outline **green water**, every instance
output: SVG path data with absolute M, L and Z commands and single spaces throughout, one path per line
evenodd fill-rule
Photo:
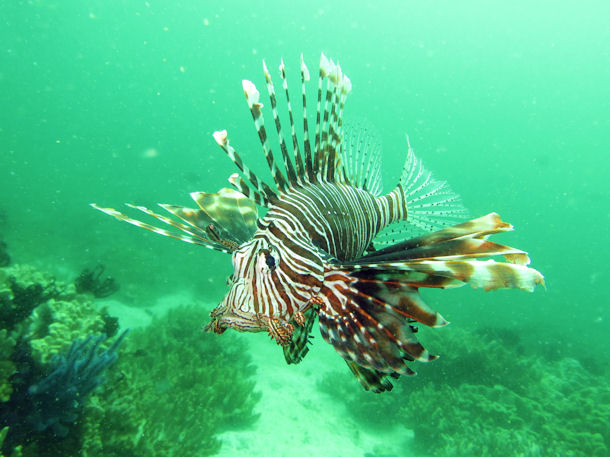
M 297 101 L 299 56 L 302 52 L 313 74 L 321 51 L 338 61 L 354 85 L 344 116 L 367 119 L 383 139 L 386 190 L 395 183 L 406 148 L 405 133 L 430 170 L 453 185 L 474 217 L 495 211 L 517 228 L 497 241 L 529 251 L 534 267 L 544 273 L 547 287 L 532 294 L 516 291 L 485 292 L 466 289 L 428 293 L 429 301 L 457 327 L 464 329 L 495 327 L 518 332 L 522 354 L 515 352 L 516 371 L 519 357 L 541 357 L 547 353 L 594 363 L 602 384 L 609 379 L 610 346 L 607 293 L 604 289 L 608 251 L 610 112 L 610 5 L 607 1 L 425 2 L 301 2 L 189 1 L 15 1 L 0 3 L 0 237 L 7 242 L 13 262 L 33 264 L 69 281 L 86 265 L 102 262 L 122 286 L 116 299 L 135 307 L 145 308 L 161 296 L 186 291 L 208 304 L 221 300 L 231 265 L 227 255 L 173 241 L 114 221 L 87 206 L 92 202 L 117 208 L 125 201 L 150 206 L 157 202 L 189 205 L 190 191 L 217 191 L 235 169 L 211 137 L 212 132 L 226 128 L 247 163 L 263 175 L 265 166 L 241 87 L 241 79 L 251 79 L 262 89 L 261 59 L 274 71 L 283 56 Z M 328 405 L 344 405 L 341 392 L 333 391 L 327 398 Z M 326 344 L 318 339 L 307 360 L 315 372 L 317 347 Z M 362 455 L 396 455 L 378 450 L 363 449 Z M 270 442 L 281 441 L 283 433 L 281 429 L 268 435 Z M 371 425 L 354 419 L 362 434 Z M 261 364 L 257 375 L 264 376 L 266 366 Z M 403 455 L 417 455 L 406 447 Z M 236 337 L 228 331 L 222 338 Z

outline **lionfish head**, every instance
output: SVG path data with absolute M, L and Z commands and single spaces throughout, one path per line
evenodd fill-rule
M 239 247 L 233 254 L 234 273 L 228 279 L 230 287 L 222 302 L 211 313 L 211 321 L 205 329 L 220 334 L 228 328 L 248 332 L 267 331 L 280 342 L 284 328 L 288 333 L 295 314 L 304 310 L 312 297 L 318 294 L 321 287 L 324 267 L 321 259 L 316 252 L 303 252 L 290 249 L 286 242 L 274 235 L 273 224 L 261 226 L 252 239 Z

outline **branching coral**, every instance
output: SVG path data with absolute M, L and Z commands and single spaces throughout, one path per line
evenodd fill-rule
M 205 320 L 206 312 L 200 308 L 188 307 L 170 311 L 166 317 L 155 320 L 150 327 L 134 331 L 125 345 L 125 352 L 117 364 L 112 387 L 100 393 L 88 409 L 83 428 L 85 436 L 84 456 L 130 457 L 211 455 L 217 452 L 220 445 L 215 435 L 226 428 L 248 425 L 257 418 L 252 411 L 260 396 L 254 392 L 253 370 L 241 344 L 221 340 L 212 335 L 201 333 L 199 323 Z
M 74 455 L 74 450 L 80 448 L 80 433 L 70 433 L 66 438 L 58 439 L 67 430 L 63 427 L 75 418 L 86 398 L 101 379 L 100 374 L 114 359 L 116 346 L 106 351 L 101 350 L 106 346 L 100 337 L 86 339 L 88 335 L 106 330 L 116 333 L 116 320 L 97 307 L 89 297 L 76 294 L 74 287 L 56 282 L 53 277 L 28 266 L 16 265 L 8 268 L 0 268 L 0 382 L 0 429 L 2 426 L 1 447 L 4 455 L 45 456 Z
M 63 437 L 67 435 L 69 426 L 73 425 L 80 413 L 84 403 L 89 395 L 103 380 L 102 373 L 115 362 L 118 356 L 116 350 L 127 333 L 123 333 L 107 350 L 102 351 L 99 346 L 106 339 L 106 335 L 90 336 L 82 340 L 75 340 L 66 354 L 55 356 L 51 363 L 54 369 L 49 375 L 36 384 L 29 387 L 28 392 L 33 408 L 26 417 L 26 421 L 31 424 L 38 433 L 51 428 L 56 436 Z
M 104 309 L 100 311 L 91 298 L 85 295 L 76 295 L 70 300 L 64 300 L 52 299 L 39 306 L 33 311 L 28 319 L 29 325 L 26 335 L 32 350 L 32 355 L 37 362 L 44 364 L 49 363 L 53 355 L 62 353 L 68 349 L 74 340 L 92 334 L 108 332 L 108 321 L 109 317 Z

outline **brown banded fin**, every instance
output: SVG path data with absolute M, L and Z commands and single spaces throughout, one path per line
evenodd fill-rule
M 380 393 L 392 390 L 393 386 L 388 377 L 389 377 L 388 373 L 384 373 L 377 370 L 367 368 L 360 366 L 353 362 L 346 360 L 346 362 L 351 371 L 366 391 L 370 391 L 376 393 Z
M 262 112 L 263 104 L 259 102 L 260 94 L 255 85 L 250 80 L 243 80 L 242 83 L 243 88 L 259 138 L 265 156 L 274 181 L 277 187 L 280 192 L 287 190 L 287 184 L 286 179 L 276 164 L 273 153 L 269 145 L 268 138 L 264 122 L 264 117 Z
M 277 107 L 277 101 L 273 82 L 264 60 L 263 61 L 263 67 L 266 84 L 271 104 L 272 112 L 276 128 L 287 177 L 288 182 L 293 186 L 297 184 L 297 180 L 295 170 L 291 160 L 288 154 L 287 147 L 284 138 L 280 118 Z
M 513 230 L 512 225 L 502 221 L 496 212 L 444 229 L 422 235 L 378 250 L 360 258 L 354 264 L 386 263 L 395 261 L 420 260 L 453 260 L 503 255 L 509 262 L 521 265 L 529 265 L 530 259 L 525 252 L 511 247 L 498 244 L 486 240 L 490 235 Z
M 244 175 L 248 180 L 250 184 L 262 200 L 266 207 L 272 199 L 277 198 L 277 194 L 267 185 L 262 181 L 245 165 L 237 152 L 230 144 L 228 139 L 227 130 L 213 132 L 213 136 L 218 145 L 223 149 L 231 160 Z M 243 190 L 238 188 L 243 193 L 247 195 Z
M 258 216 L 256 205 L 243 194 L 232 189 L 224 188 L 215 193 L 195 192 L 191 193 L 191 196 L 212 221 L 214 225 L 229 237 L 237 241 L 241 244 L 249 240 L 256 230 L 256 221 Z
M 311 332 L 314 324 L 317 318 L 317 311 L 312 307 L 304 313 L 304 322 L 300 325 L 296 325 L 293 332 L 291 342 L 283 347 L 283 351 L 287 364 L 296 364 L 301 362 L 309 350 L 310 339 L 312 338 Z
M 133 225 L 140 227 L 158 234 L 180 240 L 189 243 L 203 246 L 208 248 L 227 253 L 231 253 L 233 250 L 228 247 L 207 238 L 207 234 L 194 227 L 190 228 L 186 226 L 159 215 L 146 208 L 128 204 L 130 207 L 141 210 L 152 216 L 181 230 L 184 233 L 175 233 L 132 218 L 114 209 L 101 207 L 94 203 L 91 203 L 90 206 L 106 214 Z

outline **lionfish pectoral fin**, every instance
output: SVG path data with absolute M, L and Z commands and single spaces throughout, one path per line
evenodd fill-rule
M 240 244 L 250 239 L 256 229 L 257 211 L 256 204 L 240 192 L 229 188 L 222 188 L 217 193 L 196 192 L 190 193 L 192 197 L 223 238 L 232 238 Z M 209 230 L 206 223 L 203 229 Z
M 158 234 L 176 239 L 193 244 L 200 245 L 212 249 L 227 253 L 232 253 L 232 249 L 209 238 L 206 232 L 195 226 L 182 224 L 181 222 L 173 220 L 158 214 L 145 207 L 126 204 L 131 208 L 139 210 L 155 218 L 160 221 L 173 227 L 181 231 L 181 233 L 163 229 L 130 217 L 114 209 L 101 207 L 94 203 L 89 205 L 100 211 L 117 219 L 153 232 Z M 172 205 L 161 205 L 163 207 Z
M 322 291 L 323 302 L 318 309 L 321 334 L 349 364 L 353 371 L 354 364 L 365 369 L 354 373 L 366 389 L 368 383 L 376 386 L 379 382 L 380 373 L 391 375 L 411 375 L 416 374 L 406 363 L 416 360 L 426 362 L 436 359 L 419 342 L 416 337 L 417 328 L 413 325 L 416 320 L 430 326 L 442 326 L 448 323 L 443 317 L 429 308 L 423 301 L 415 287 L 397 282 L 394 277 L 388 276 L 388 272 L 372 270 L 363 271 L 357 268 L 337 266 L 330 266 L 327 270 Z
M 339 264 L 327 264 L 321 296 L 323 301 L 319 308 L 319 321 L 322 335 L 344 359 L 363 368 L 389 374 L 415 374 L 405 363 L 415 360 L 428 361 L 435 359 L 418 341 L 415 335 L 417 329 L 413 325 L 416 321 L 431 327 L 440 327 L 449 323 L 426 304 L 419 293 L 420 288 L 451 288 L 468 284 L 488 290 L 503 288 L 517 288 L 531 292 L 537 284 L 544 284 L 543 276 L 536 270 L 528 267 L 529 259 L 525 252 L 485 240 L 492 233 L 510 230 L 511 226 L 492 214 L 484 217 L 373 252 L 354 262 Z M 498 262 L 492 259 L 478 260 L 489 256 L 504 256 L 510 262 Z
M 376 393 L 381 393 L 386 391 L 390 391 L 393 389 L 393 385 L 388 378 L 389 375 L 380 371 L 363 367 L 351 361 L 345 360 L 349 368 L 359 382 L 366 391 L 370 391 Z
M 304 320 L 301 325 L 295 326 L 290 343 L 283 346 L 283 351 L 285 359 L 288 364 L 296 364 L 301 362 L 309 350 L 308 344 L 311 344 L 311 332 L 317 316 L 316 310 L 312 307 L 303 313 Z
M 530 262 L 527 253 L 521 250 L 489 241 L 488 237 L 493 234 L 513 230 L 511 225 L 502 221 L 497 214 L 491 213 L 485 216 L 451 227 L 414 238 L 371 253 L 351 263 L 352 267 L 359 269 L 363 272 L 370 271 L 386 271 L 397 281 L 419 287 L 438 287 L 445 288 L 461 286 L 467 283 L 476 288 L 480 287 L 489 290 L 503 288 L 516 288 L 530 292 L 539 284 L 544 285 L 544 278 L 540 272 L 527 266 Z M 493 259 L 481 260 L 478 259 L 503 256 L 508 262 L 499 262 Z

